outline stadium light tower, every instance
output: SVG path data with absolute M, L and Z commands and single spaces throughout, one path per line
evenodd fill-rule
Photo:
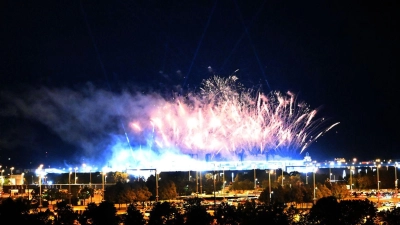
M 353 187 L 352 189 L 353 185 L 353 178 L 352 180 L 355 168 L 354 166 L 350 166 L 349 168 L 350 172 L 350 190 L 352 193 Z
M 272 170 L 269 170 L 268 172 L 269 178 L 268 182 L 269 180 L 269 201 L 271 205 L 272 190 L 271 192 L 271 176 Z
M 78 168 L 76 167 L 74 168 L 75 172 L 75 178 L 74 176 L 75 183 L 75 185 L 77 180 L 76 173 L 76 172 Z
M 69 192 L 68 194 L 69 198 L 69 203 L 71 206 L 71 176 L 72 172 L 70 167 L 69 178 L 69 184 L 68 182 Z
M 254 173 L 254 189 L 255 191 L 257 187 L 257 183 L 256 185 L 257 182 L 256 173 L 256 167 L 257 166 L 253 165 Z
M 314 168 L 313 171 L 313 192 L 314 196 L 313 201 L 315 205 L 316 202 L 316 191 L 315 178 L 316 170 L 317 172 L 318 168 Z
M 43 207 L 42 206 L 42 197 L 41 184 L 42 184 L 41 180 L 42 176 L 42 172 L 43 164 L 41 164 L 38 168 L 37 170 L 39 175 L 39 199 L 40 203 L 39 201 L 39 208 Z
M 105 174 L 106 174 L 104 170 L 102 173 L 102 189 L 103 193 L 102 200 L 104 200 L 105 194 Z
M 377 190 L 378 194 L 380 190 L 380 186 L 379 173 L 379 169 L 381 166 L 381 164 L 379 164 L 376 166 L 377 170 Z
M 158 186 L 159 174 L 160 172 L 157 171 L 157 168 L 155 171 L 155 176 L 156 180 L 155 178 L 156 184 L 156 202 L 158 202 L 159 196 L 158 190 Z
M 397 199 L 398 186 L 397 171 L 397 163 L 396 161 L 394 165 L 395 171 L 395 189 L 396 197 Z

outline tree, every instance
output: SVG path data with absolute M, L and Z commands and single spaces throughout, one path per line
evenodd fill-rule
M 121 203 L 118 200 L 118 195 L 121 190 L 123 187 L 121 183 L 119 182 L 118 181 L 115 185 L 111 186 L 107 186 L 105 189 L 104 194 L 103 192 L 104 198 L 107 202 L 108 201 L 116 203 Z
M 125 172 L 115 172 L 114 175 L 114 180 L 117 184 L 117 182 L 126 183 L 129 177 L 129 174 Z
M 304 201 L 304 194 L 303 189 L 305 189 L 301 186 L 295 186 L 291 188 L 290 187 L 289 196 L 290 202 L 303 203 Z
M 259 197 L 258 199 L 259 201 L 264 203 L 268 203 L 272 201 L 272 198 L 270 201 L 270 196 L 269 189 L 268 187 L 266 188 L 261 192 Z
M 270 202 L 277 203 L 283 203 L 292 201 L 292 198 L 291 198 L 287 188 L 282 188 L 282 186 L 278 186 L 274 188 L 271 188 L 271 201 L 270 198 L 269 187 L 265 188 L 261 193 L 259 197 L 259 201 L 269 204 Z
M 166 180 L 164 179 L 159 182 L 159 198 L 162 200 L 175 199 L 177 196 L 176 188 L 175 183 L 169 180 Z
M 124 183 L 120 182 L 118 182 L 113 186 L 107 187 L 106 196 L 105 200 L 119 204 L 119 208 L 120 208 L 120 204 L 126 203 L 124 204 L 130 203 L 135 200 L 136 196 L 133 189 L 131 188 L 129 184 Z
M 238 215 L 236 212 L 236 207 L 234 206 L 228 205 L 227 203 L 223 202 L 217 207 L 215 214 L 216 219 L 217 217 L 217 223 L 222 225 L 229 224 L 234 225 L 238 224 Z
M 239 224 L 248 225 L 256 224 L 257 219 L 258 211 L 255 207 L 254 201 L 253 203 L 247 201 L 243 204 L 239 204 L 237 208 L 236 213 L 238 214 L 239 220 L 238 219 Z
M 85 187 L 81 189 L 80 189 L 78 193 L 78 197 L 79 199 L 83 199 L 84 201 L 84 205 L 86 200 L 87 199 L 94 195 L 94 190 L 93 188 Z
M 343 221 L 345 221 L 345 223 L 349 225 L 356 224 L 361 224 L 365 223 L 367 218 L 371 222 L 375 219 L 377 210 L 374 206 L 372 202 L 367 199 L 363 200 L 343 200 L 339 202 L 340 210 L 340 216 Z
M 287 193 L 286 188 L 281 187 L 283 186 L 279 186 L 277 187 L 272 190 L 273 192 L 273 199 L 272 197 L 273 202 L 278 203 L 283 203 L 288 202 L 289 199 L 287 198 L 286 191 Z
M 254 202 L 246 202 L 244 205 L 240 205 L 235 213 L 238 217 L 234 224 L 253 225 L 273 224 L 274 225 L 289 225 L 289 218 L 285 212 L 285 206 L 280 203 L 276 203 L 268 205 L 263 204 L 256 206 Z
M 88 224 L 93 223 L 93 219 L 95 216 L 97 208 L 98 207 L 96 203 L 89 203 L 86 208 L 85 210 L 79 218 L 79 223 L 83 225 L 84 225 Z
M 28 224 L 38 224 L 49 225 L 54 224 L 54 223 L 56 219 L 53 211 L 52 213 L 48 208 L 47 210 L 43 212 L 38 212 L 35 216 L 35 214 L 32 215 L 31 213 L 30 218 L 30 223 Z
M 58 223 L 61 224 L 73 224 L 74 220 L 78 219 L 77 218 L 77 214 L 75 212 L 74 214 L 73 208 L 69 205 L 68 205 L 66 201 L 56 202 L 56 207 L 55 212 L 57 212 L 58 216 Z
M 337 183 L 333 183 L 335 184 L 332 184 L 332 190 L 331 188 L 332 196 L 340 200 L 343 199 L 350 197 L 350 194 L 346 186 L 347 185 L 342 185 Z
M 141 182 L 135 182 L 133 188 L 133 190 L 135 191 L 136 199 L 134 200 L 144 203 L 146 201 L 148 201 L 152 195 L 153 194 L 149 191 L 144 182 L 140 181 Z
M 86 209 L 79 219 L 79 220 L 82 225 L 88 224 L 105 225 L 117 225 L 119 221 L 117 214 L 116 216 L 117 211 L 113 203 L 107 201 L 103 201 L 98 206 L 94 203 L 89 203 Z
M 340 211 L 340 207 L 338 201 L 336 197 L 330 196 L 331 197 L 327 197 L 319 199 L 316 203 L 311 209 L 310 212 L 310 219 L 318 224 L 325 225 L 337 225 L 341 224 L 340 222 L 340 218 L 338 214 Z
M 49 188 L 51 189 L 47 189 L 47 191 L 43 193 L 43 199 L 46 199 L 51 205 L 51 201 L 58 200 L 56 199 L 61 199 L 66 196 L 58 190 L 60 189 L 54 188 Z
M 377 215 L 377 222 L 380 224 L 394 225 L 399 223 L 400 219 L 400 208 L 396 208 L 392 210 L 383 210 L 378 212 Z M 369 218 L 367 219 L 371 219 L 373 218 Z
M 150 198 L 150 200 L 155 200 L 156 194 L 156 179 L 154 175 L 150 175 L 146 181 L 145 185 L 147 185 L 145 186 L 149 188 L 148 189 L 152 194 Z
M 243 179 L 242 175 L 239 173 L 238 173 L 235 178 L 233 183 L 231 187 L 232 190 L 238 190 L 242 191 L 247 190 L 253 190 L 254 188 L 254 182 L 253 182 L 248 179 Z
M 15 202 L 12 198 L 8 198 L 1 201 L 3 202 L 0 205 L 0 221 L 13 221 L 14 224 L 27 224 L 27 219 L 28 219 L 27 215 L 29 214 L 29 202 L 21 198 L 16 199 Z
M 327 185 L 317 184 L 316 194 L 316 198 L 319 199 L 325 197 L 332 196 L 332 194 L 331 190 L 327 187 L 325 186 Z
M 127 214 L 125 218 L 124 224 L 127 225 L 142 225 L 146 224 L 146 222 L 142 213 L 138 210 L 134 204 L 130 204 L 127 209 Z
M 289 175 L 289 180 L 288 182 L 290 187 L 297 186 L 301 186 L 303 182 L 301 181 L 301 177 L 299 172 L 294 172 L 296 171 L 289 173 L 290 177 Z
M 359 172 L 361 173 L 357 173 L 357 175 L 353 178 L 355 181 L 355 187 L 357 187 L 359 189 L 364 189 L 372 187 L 374 182 L 373 181 L 371 176 L 369 176 L 363 172 Z
M 123 189 L 118 193 L 118 203 L 127 203 L 125 204 L 131 203 L 135 200 L 137 199 L 135 190 L 126 185 L 125 185 Z
M 210 214 L 207 211 L 205 207 L 201 205 L 201 200 L 197 198 L 191 201 L 188 201 L 189 205 L 186 210 L 186 224 L 201 225 L 209 225 L 212 219 Z
M 308 224 L 335 225 L 342 225 L 365 224 L 372 224 L 376 217 L 376 209 L 373 205 L 373 203 L 368 200 L 343 200 L 339 202 L 337 198 L 331 196 L 319 199 L 316 204 L 312 207 L 310 211 Z
M 148 223 L 149 225 L 153 225 L 170 224 L 179 225 L 183 224 L 183 219 L 182 215 L 178 212 L 176 208 L 171 206 L 172 205 L 168 202 L 162 202 L 164 203 L 157 202 L 157 204 L 155 205 L 150 213 L 150 215 Z

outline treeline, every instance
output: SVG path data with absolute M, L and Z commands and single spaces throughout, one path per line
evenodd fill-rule
M 83 212 L 74 212 L 73 208 L 65 201 L 57 202 L 54 211 L 47 210 L 43 212 L 37 211 L 32 211 L 29 200 L 20 198 L 15 200 L 9 198 L 4 200 L 0 206 L 0 218 L 1 224 L 59 225 L 81 224 L 110 225 L 124 224 L 127 225 L 142 225 L 146 224 L 153 225 L 169 224 L 174 225 L 257 225 L 265 224 L 280 225 L 353 225 L 361 224 L 372 225 L 383 224 L 390 225 L 399 224 L 400 218 L 400 209 L 394 209 L 390 211 L 384 211 L 378 212 L 371 201 L 367 200 L 346 200 L 338 201 L 334 196 L 321 198 L 317 202 L 309 211 L 303 212 L 293 207 L 287 207 L 283 204 L 277 202 L 270 204 L 258 204 L 254 201 L 249 201 L 238 205 L 237 207 L 222 203 L 216 207 L 214 216 L 210 215 L 205 207 L 201 204 L 201 200 L 196 198 L 189 200 L 185 206 L 185 211 L 180 210 L 171 203 L 167 202 L 157 202 L 153 207 L 147 222 L 144 218 L 144 214 L 131 203 L 127 209 L 126 214 L 121 215 L 117 215 L 117 210 L 113 202 L 104 201 L 98 205 L 94 203 L 89 203 Z

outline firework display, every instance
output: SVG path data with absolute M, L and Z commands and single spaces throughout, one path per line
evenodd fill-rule
M 200 93 L 193 93 L 183 96 L 177 96 L 172 100 L 156 106 L 149 114 L 150 120 L 147 124 L 132 121 L 131 126 L 139 132 L 152 132 L 154 142 L 159 149 L 168 149 L 173 148 L 178 149 L 184 154 L 217 157 L 223 160 L 234 160 L 245 155 L 249 158 L 267 153 L 272 151 L 283 154 L 287 152 L 302 152 L 312 143 L 323 134 L 339 123 L 327 126 L 325 119 L 316 117 L 317 109 L 311 110 L 306 103 L 297 101 L 295 94 L 291 93 L 272 92 L 267 95 L 252 89 L 247 89 L 240 83 L 235 75 L 225 78 L 215 76 L 203 81 Z
M 209 163 L 223 163 L 226 168 L 263 168 L 266 161 L 289 160 L 299 158 L 300 154 L 325 133 L 338 124 L 317 116 L 318 109 L 310 109 L 309 105 L 297 99 L 296 95 L 290 92 L 282 93 L 277 91 L 266 94 L 259 90 L 248 88 L 241 84 L 236 76 L 222 77 L 214 76 L 203 81 L 200 89 L 184 93 L 177 91 L 174 95 L 167 97 L 156 91 L 142 91 L 137 87 L 119 92 L 112 92 L 89 85 L 85 88 L 73 89 L 54 89 L 44 88 L 32 90 L 20 98 L 12 98 L 12 102 L 21 114 L 46 126 L 64 142 L 78 149 L 79 153 L 76 157 L 69 154 L 71 164 L 65 163 L 66 168 L 76 166 L 75 161 L 99 168 L 106 166 L 118 170 L 129 168 L 155 168 L 167 171 L 176 171 L 199 168 L 205 169 L 210 167 Z M 238 165 L 237 161 L 246 164 Z

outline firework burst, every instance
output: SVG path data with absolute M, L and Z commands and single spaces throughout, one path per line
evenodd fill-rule
M 247 89 L 239 82 L 236 76 L 225 78 L 215 76 L 203 81 L 200 93 L 191 93 L 185 96 L 175 96 L 173 100 L 164 102 L 156 107 L 150 114 L 150 120 L 151 128 L 147 129 L 154 133 L 154 141 L 160 149 L 167 148 L 178 148 L 182 153 L 200 155 L 209 154 L 213 156 L 219 155 L 228 159 L 241 154 L 250 155 L 255 155 L 273 152 L 302 152 L 323 134 L 339 123 L 330 124 L 327 128 L 326 119 L 316 117 L 318 109 L 311 110 L 306 103 L 298 101 L 295 94 L 288 92 L 284 94 L 280 92 L 272 92 L 267 95 L 252 89 Z M 140 127 L 135 122 L 135 127 Z

